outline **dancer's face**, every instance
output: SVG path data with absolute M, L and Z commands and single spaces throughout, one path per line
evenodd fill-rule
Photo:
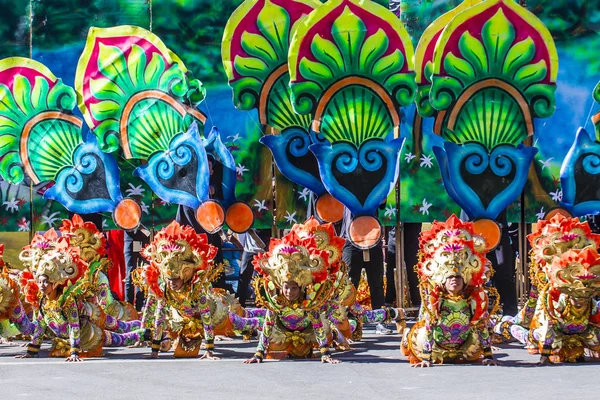
M 590 300 L 586 298 L 580 298 L 572 297 L 571 295 L 570 300 L 571 304 L 577 308 L 582 308 L 588 304 L 586 303 Z
M 54 285 L 51 283 L 46 275 L 40 275 L 37 279 L 37 283 L 41 291 L 44 295 L 49 295 L 54 289 Z
M 287 281 L 289 282 L 284 282 L 282 286 L 282 291 L 284 296 L 288 301 L 292 301 L 297 299 L 299 297 L 301 289 L 297 283 L 293 281 Z
M 177 277 L 175 278 L 171 278 L 167 279 L 168 284 L 170 289 L 177 291 L 181 289 L 183 285 L 183 281 L 181 278 Z
M 446 290 L 451 294 L 456 295 L 460 293 L 463 290 L 464 286 L 464 282 L 461 276 L 452 276 L 446 279 L 445 286 Z

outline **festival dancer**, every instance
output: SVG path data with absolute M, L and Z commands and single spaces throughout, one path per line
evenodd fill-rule
M 581 222 L 576 218 L 570 218 L 558 214 L 547 220 L 539 220 L 537 226 L 537 231 L 527 236 L 531 246 L 529 267 L 530 273 L 530 282 L 531 286 L 528 299 L 517 315 L 513 316 L 504 316 L 494 328 L 494 332 L 505 339 L 518 338 L 523 338 L 523 332 L 528 332 L 531 327 L 538 304 L 540 291 L 548 285 L 547 269 L 555 257 L 559 257 L 569 250 L 579 250 L 588 247 L 598 249 L 600 245 L 600 235 L 593 233 L 587 222 Z M 539 352 L 537 346 L 530 342 L 523 342 L 530 353 L 535 354 Z
M 211 287 L 211 282 L 215 280 L 222 271 L 222 265 L 214 265 L 213 260 L 218 249 L 208 243 L 207 234 L 197 234 L 190 226 L 182 226 L 174 221 L 156 235 L 153 242 L 143 250 L 142 255 L 151 262 L 140 271 L 145 288 L 148 294 L 142 320 L 143 327 L 153 330 L 152 352 L 147 358 L 157 358 L 164 332 L 169 329 L 176 337 L 174 357 L 194 357 L 198 354 L 204 338 L 206 352 L 200 358 L 219 359 L 213 353 L 215 335 L 231 336 L 236 332 L 247 331 L 260 328 L 262 320 L 260 311 L 250 311 L 242 308 L 233 296 Z
M 390 318 L 397 319 L 399 314 L 396 309 L 387 309 L 368 311 L 359 307 L 354 309 L 356 290 L 347 279 L 341 259 L 345 239 L 336 236 L 331 224 L 320 225 L 317 221 L 311 218 L 304 224 L 296 224 L 288 235 L 281 239 L 271 239 L 269 252 L 255 256 L 254 261 L 255 268 L 262 276 L 254 281 L 257 302 L 268 309 L 263 329 L 256 352 L 246 363 L 260 363 L 265 358 L 273 359 L 294 358 L 312 358 L 314 347 L 319 348 L 322 362 L 336 364 L 340 360 L 332 359 L 329 348 L 331 341 L 330 324 L 347 339 L 353 331 L 345 310 L 348 306 L 354 311 L 361 322 L 378 322 Z M 343 337 L 340 342 L 347 344 Z
M 101 356 L 103 347 L 126 346 L 149 336 L 149 332 L 140 329 L 124 334 L 112 332 L 104 329 L 107 324 L 117 326 L 119 322 L 106 315 L 98 305 L 90 300 L 94 298 L 93 286 L 100 263 L 96 262 L 89 265 L 83 261 L 79 255 L 79 250 L 71 246 L 68 238 L 59 236 L 53 228 L 42 235 L 36 235 L 29 246 L 25 247 L 19 257 L 28 270 L 24 276 L 32 276 L 24 284 L 27 301 L 31 302 L 34 309 L 34 328 L 31 341 L 27 348 L 27 352 L 18 358 L 29 358 L 38 355 L 45 333 L 49 332 L 56 336 L 50 353 L 50 357 L 67 357 L 66 361 L 77 362 L 86 357 Z
M 34 329 L 34 325 L 27 316 L 26 310 L 21 301 L 20 296 L 20 289 L 15 275 L 11 273 L 8 267 L 3 260 L 4 245 L 0 243 L 0 343 L 5 342 L 9 342 L 10 337 L 20 334 L 29 335 L 33 333 Z
M 95 294 L 97 304 L 101 306 L 105 313 L 123 322 L 138 320 L 138 315 L 134 306 L 126 302 L 122 302 L 115 299 L 112 295 L 109 281 L 107 275 L 108 269 L 112 267 L 112 263 L 108 256 L 107 246 L 105 237 L 92 222 L 85 222 L 79 215 L 75 214 L 72 218 L 63 220 L 62 225 L 59 229 L 62 235 L 68 237 L 71 246 L 79 249 L 81 259 L 89 264 L 96 262 L 100 262 L 100 268 L 97 274 L 97 278 Z M 139 328 L 140 324 L 137 322 L 122 326 L 119 330 L 121 332 Z
M 587 222 L 581 222 L 576 218 L 570 218 L 557 214 L 549 220 L 540 221 L 537 231 L 528 236 L 532 249 L 531 254 L 532 288 L 529 299 L 518 315 L 514 317 L 505 316 L 495 329 L 499 333 L 517 339 L 533 354 L 541 353 L 539 364 L 543 365 L 556 362 L 580 362 L 584 360 L 585 348 L 595 353 L 600 349 L 600 315 L 597 302 L 594 297 L 600 295 L 600 257 L 597 252 L 600 242 L 600 235 L 592 233 Z
M 417 267 L 420 281 L 422 306 L 420 320 L 409 330 L 405 330 L 401 345 L 402 352 L 414 367 L 430 367 L 433 363 L 462 362 L 478 361 L 483 354 L 483 365 L 496 365 L 492 352 L 488 326 L 489 320 L 489 309 L 488 290 L 484 285 L 491 274 L 485 255 L 486 246 L 484 239 L 474 234 L 473 223 L 463 222 L 453 215 L 444 223 L 435 221 L 431 229 L 422 233 L 420 239 L 420 261 Z M 492 315 L 498 307 L 497 301 L 491 313 Z

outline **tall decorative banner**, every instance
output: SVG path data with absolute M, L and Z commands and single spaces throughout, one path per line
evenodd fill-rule
M 574 142 L 563 162 L 560 175 L 562 190 L 562 197 L 559 204 L 572 215 L 579 217 L 587 215 L 600 213 L 600 111 L 593 116 L 592 121 L 595 125 L 596 137 L 580 126 Z M 600 81 L 594 90 L 593 97 L 596 102 L 600 104 Z
M 400 123 L 399 107 L 411 104 L 416 94 L 413 66 L 413 47 L 405 30 L 393 13 L 387 9 L 370 1 L 352 0 L 333 0 L 322 5 L 301 21 L 293 36 L 289 53 L 289 63 L 293 106 L 297 113 L 313 115 L 312 129 L 325 137 L 331 144 L 314 144 L 309 147 L 316 156 L 322 181 L 329 193 L 347 207 L 355 218 L 349 229 L 349 235 L 356 245 L 365 248 L 374 246 L 381 238 L 380 223 L 374 216 L 378 208 L 392 190 L 398 175 L 398 160 L 403 140 L 398 138 Z M 397 138 L 388 139 L 390 133 Z
M 243 232 L 252 225 L 253 213 L 247 205 L 236 206 L 231 219 L 217 202 L 210 201 L 209 178 L 211 171 L 215 166 L 209 159 L 203 144 L 198 126 L 202 127 L 206 117 L 196 107 L 204 100 L 205 92 L 201 82 L 191 77 L 182 61 L 166 47 L 158 37 L 143 28 L 128 26 L 103 29 L 92 28 L 78 65 L 76 77 L 76 86 L 81 97 L 80 108 L 86 120 L 99 139 L 100 146 L 104 151 L 112 152 L 121 147 L 127 159 L 147 160 L 146 164 L 137 168 L 133 173 L 142 178 L 159 197 L 166 201 L 196 209 L 199 221 L 209 233 L 220 229 L 226 219 L 233 230 Z M 223 160 L 222 154 L 213 156 L 213 161 Z M 203 143 L 214 144 L 214 139 Z M 223 146 L 216 146 L 217 153 Z M 245 219 L 239 215 L 245 212 Z
M 19 184 L 27 175 L 34 184 L 53 182 L 53 186 L 43 194 L 45 198 L 57 201 L 73 212 L 80 213 L 112 212 L 117 225 L 126 229 L 137 228 L 141 219 L 141 210 L 138 204 L 122 196 L 119 183 L 119 169 L 113 157 L 100 151 L 94 136 L 82 137 L 82 120 L 71 114 L 76 105 L 76 92 L 53 75 L 44 65 L 34 60 L 17 57 L 0 60 L 0 98 L 3 106 L 0 110 L 0 139 L 3 144 L 0 156 L 0 174 L 8 183 Z
M 231 87 L 235 106 L 242 110 L 257 109 L 260 123 L 272 133 L 264 136 L 259 140 L 270 149 L 279 171 L 292 182 L 296 184 L 295 192 L 301 192 L 310 191 L 319 196 L 316 207 L 317 214 L 325 221 L 336 221 L 342 218 L 343 206 L 327 193 L 321 181 L 316 160 L 309 150 L 309 145 L 325 141 L 323 137 L 309 130 L 312 119 L 311 114 L 302 115 L 295 112 L 291 104 L 288 67 L 288 50 L 293 30 L 299 21 L 321 4 L 313 0 L 246 0 L 230 17 L 224 32 L 222 50 L 223 64 Z M 276 199 L 277 209 L 286 211 L 289 219 L 294 218 L 299 209 L 292 214 L 287 209 L 287 199 L 291 197 L 292 204 L 301 199 L 302 195 L 295 199 L 293 193 L 286 193 L 291 189 L 276 176 Z M 303 196 L 308 199 L 309 192 Z M 298 205 L 307 207 L 303 202 Z
M 445 188 L 452 199 L 473 219 L 488 219 L 483 224 L 489 226 L 523 191 L 537 149 L 523 145 L 525 139 L 534 134 L 533 117 L 548 118 L 555 110 L 554 90 L 558 69 L 558 58 L 551 34 L 539 19 L 512 0 L 488 0 L 462 10 L 451 19 L 438 38 L 434 50 L 428 102 L 435 111 L 434 132 L 444 139 L 443 147 L 434 147 Z M 422 102 L 418 110 L 428 116 L 428 111 Z M 416 63 L 423 65 L 430 61 L 424 59 Z M 424 51 L 418 55 L 426 58 Z

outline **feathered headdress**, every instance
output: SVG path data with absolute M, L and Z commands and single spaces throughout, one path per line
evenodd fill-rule
M 50 282 L 61 285 L 73 284 L 83 275 L 87 268 L 87 264 L 80 258 L 79 250 L 71 246 L 68 238 L 64 237 L 59 237 L 57 233 L 54 229 L 50 229 L 43 236 L 38 234 L 35 235 L 30 245 L 24 247 L 19 257 L 23 264 L 32 274 L 35 279 L 41 275 L 46 275 Z
M 558 214 L 547 220 L 542 220 L 538 222 L 538 230 L 527 237 L 532 247 L 532 260 L 542 267 L 547 264 L 552 263 L 555 257 L 559 257 L 566 252 L 573 249 L 582 249 L 590 246 L 596 250 L 600 245 L 600 235 L 592 233 L 591 229 L 587 222 L 581 222 L 576 218 L 570 218 Z
M 267 252 L 255 256 L 253 262 L 255 269 L 261 276 L 253 282 L 257 296 L 257 303 L 274 310 L 285 306 L 289 303 L 277 292 L 284 282 L 296 282 L 305 293 L 300 306 L 305 309 L 316 309 L 333 296 L 341 264 L 341 252 L 344 243 L 344 239 L 337 237 L 330 224 L 319 225 L 316 220 L 310 219 L 304 224 L 296 224 L 289 234 L 280 239 L 272 238 Z
M 466 286 L 474 287 L 481 286 L 489 279 L 489 270 L 488 261 L 485 257 L 485 239 L 475 234 L 473 222 L 464 222 L 453 215 L 445 222 L 434 221 L 430 229 L 421 233 L 419 241 L 420 243 L 421 259 L 417 267 L 420 280 L 429 282 L 434 286 L 443 286 L 447 278 L 458 275 L 462 277 Z
M 559 257 L 555 257 L 552 262 L 545 267 L 551 287 L 563 293 L 579 298 L 588 298 L 596 296 L 600 293 L 600 255 L 593 247 L 588 247 L 582 250 L 578 249 L 565 252 Z
M 309 226 L 296 224 L 293 230 L 281 239 L 272 238 L 270 242 L 269 251 L 255 256 L 253 262 L 256 270 L 262 275 L 266 277 L 278 287 L 282 287 L 283 283 L 291 281 L 295 282 L 303 289 L 310 285 L 324 282 L 331 274 L 335 274 L 339 268 L 339 262 L 331 263 L 329 257 L 330 253 L 327 248 L 329 237 L 326 230 L 319 230 L 321 249 L 317 243 L 317 231 L 312 222 Z M 334 257 L 336 257 L 337 248 L 332 245 Z
M 71 246 L 79 248 L 80 252 L 80 257 L 85 261 L 89 263 L 98 260 L 107 254 L 106 239 L 93 222 L 85 222 L 79 215 L 75 214 L 71 219 L 66 219 L 62 221 L 62 225 L 59 230 L 63 236 L 68 238 Z
M 213 260 L 217 253 L 217 248 L 208 243 L 208 238 L 206 234 L 198 234 L 190 226 L 182 226 L 174 220 L 170 225 L 162 229 L 155 237 L 152 243 L 142 250 L 142 255 L 151 262 L 150 268 L 156 268 L 163 279 L 178 278 L 188 281 L 196 275 L 200 275 L 208 282 L 216 278 L 217 273 L 213 266 Z M 158 278 L 157 274 L 150 273 L 151 278 Z
M 328 255 L 328 262 L 333 266 L 341 262 L 343 248 L 345 244 L 345 239 L 336 236 L 334 228 L 331 223 L 321 224 L 314 218 L 312 217 L 303 224 L 295 224 L 290 231 L 294 232 L 302 239 L 313 237 L 314 238 L 318 249 L 327 251 Z

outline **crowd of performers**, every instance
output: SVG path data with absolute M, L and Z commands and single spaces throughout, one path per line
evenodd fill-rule
M 146 261 L 132 273 L 134 284 L 143 288 L 145 300 L 141 314 L 129 303 L 120 302 L 112 296 L 107 275 L 110 266 L 105 237 L 94 225 L 77 216 L 63 222 L 59 232 L 52 230 L 36 235 L 20 254 L 22 269 L 0 263 L 0 335 L 6 337 L 19 335 L 29 340 L 26 351 L 20 358 L 36 357 L 44 340 L 52 341 L 50 355 L 72 361 L 101 356 L 105 347 L 151 345 L 146 358 L 157 358 L 162 351 L 177 357 L 195 357 L 215 359 L 215 337 L 241 335 L 247 340 L 258 337 L 256 352 L 245 363 L 261 363 L 264 359 L 311 358 L 318 354 L 322 362 L 335 364 L 334 350 L 349 350 L 351 342 L 361 340 L 363 323 L 394 323 L 402 334 L 401 351 L 414 367 L 427 367 L 437 363 L 478 363 L 494 366 L 493 341 L 517 339 L 531 352 L 540 353 L 540 364 L 581 361 L 586 354 L 595 357 L 600 349 L 600 315 L 596 298 L 600 293 L 600 235 L 593 233 L 587 223 L 559 215 L 539 222 L 537 230 L 529 236 L 532 286 L 528 300 L 516 316 L 501 315 L 499 294 L 490 282 L 495 268 L 486 256 L 491 250 L 486 238 L 475 233 L 473 224 L 453 216 L 444 222 L 436 222 L 420 234 L 418 262 L 414 269 L 418 274 L 421 305 L 416 322 L 407 329 L 404 310 L 392 307 L 369 309 L 357 302 L 357 291 L 343 259 L 345 240 L 337 235 L 332 224 L 321 224 L 314 219 L 295 225 L 286 236 L 271 239 L 267 251 L 256 254 L 251 262 L 258 274 L 252 283 L 256 296 L 256 308 L 244 308 L 235 296 L 213 285 L 223 272 L 223 264 L 215 262 L 218 249 L 192 227 L 174 222 L 157 233 L 140 254 Z

